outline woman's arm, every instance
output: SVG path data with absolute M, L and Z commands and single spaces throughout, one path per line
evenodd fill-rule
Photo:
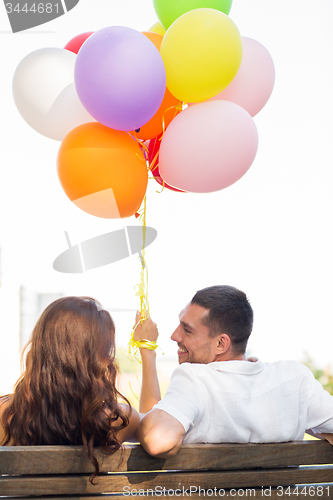
M 321 436 L 326 440 L 332 445 L 333 445 L 333 433 L 321 433 Z
M 126 404 L 119 404 L 122 410 L 127 416 L 129 419 L 129 425 L 123 429 L 117 432 L 117 437 L 121 443 L 130 440 L 136 440 L 136 433 L 140 420 L 138 412 L 133 408 L 132 409 Z M 114 425 L 120 425 L 120 418 L 113 424 Z
M 309 429 L 305 431 L 307 434 L 311 435 L 317 439 L 326 440 L 331 444 L 333 445 L 333 433 L 316 433 L 311 430 L 312 429 Z

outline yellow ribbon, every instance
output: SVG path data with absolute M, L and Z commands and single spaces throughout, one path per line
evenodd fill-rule
M 146 339 L 143 339 L 139 341 L 134 340 L 134 332 L 139 323 L 144 321 L 146 318 L 146 310 L 149 316 L 148 288 L 148 268 L 145 259 L 145 248 L 146 226 L 146 194 L 144 198 L 143 208 L 138 211 L 135 215 L 139 217 L 143 228 L 143 246 L 141 251 L 139 254 L 139 258 L 141 262 L 140 283 L 134 287 L 137 289 L 136 294 L 140 299 L 140 308 L 141 316 L 139 322 L 134 327 L 130 335 L 130 339 L 128 345 L 128 358 L 132 360 L 134 358 L 141 362 L 138 356 L 138 352 L 139 348 L 143 348 L 151 350 L 155 350 L 159 347 L 155 341 L 150 341 Z M 176 117 L 177 112 L 182 110 L 182 104 L 180 100 L 177 105 L 171 107 L 166 110 L 163 116 L 163 137 L 165 130 L 165 125 L 164 116 L 166 112 L 174 108 Z M 150 164 L 146 162 L 148 170 L 152 172 L 157 166 L 157 158 L 159 153 L 158 151 Z M 140 148 L 148 152 L 147 148 L 143 142 L 135 136 L 129 134 L 137 143 Z M 162 191 L 164 188 L 164 181 L 163 186 Z
M 128 358 L 133 361 L 135 359 L 141 363 L 141 360 L 138 354 L 140 348 L 144 348 L 150 350 L 155 350 L 159 347 L 157 343 L 155 341 L 151 341 L 146 339 L 136 340 L 134 338 L 134 334 L 135 330 L 139 324 L 139 323 L 144 321 L 144 319 L 140 318 L 140 319 L 136 325 L 134 326 L 130 335 L 130 338 L 128 346 Z M 141 312 L 141 317 L 142 315 L 142 310 Z
M 149 315 L 148 288 L 148 268 L 145 259 L 146 224 L 146 194 L 144 198 L 143 208 L 139 216 L 143 229 L 143 244 L 142 249 L 139 255 L 139 258 L 141 262 L 140 283 L 134 287 L 137 289 L 136 296 L 139 296 L 140 302 L 140 320 L 134 327 L 131 332 L 128 347 L 128 358 L 133 360 L 134 358 L 141 362 L 138 356 L 138 352 L 139 348 L 145 348 L 151 350 L 156 350 L 158 346 L 156 342 L 145 339 L 138 341 L 134 340 L 134 332 L 140 322 L 142 323 Z
M 178 112 L 182 111 L 183 107 L 183 102 L 179 100 L 179 101 L 177 104 L 170 107 L 165 110 L 163 114 L 162 121 L 162 126 L 163 130 L 160 140 L 163 138 L 165 131 L 166 127 L 165 126 L 165 116 L 167 112 L 173 109 L 174 109 L 174 115 L 172 119 L 174 119 L 178 113 Z

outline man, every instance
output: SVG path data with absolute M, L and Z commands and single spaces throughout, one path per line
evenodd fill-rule
M 149 454 L 165 458 L 175 454 L 183 442 L 235 442 L 242 443 L 279 442 L 303 439 L 305 430 L 309 430 L 333 444 L 333 399 L 314 378 L 310 370 L 296 361 L 281 361 L 274 363 L 263 363 L 255 358 L 246 358 L 246 346 L 253 326 L 253 311 L 245 293 L 231 286 L 213 286 L 197 292 L 179 316 L 180 324 L 170 338 L 178 343 L 178 357 L 180 365 L 173 373 L 169 387 L 164 398 L 160 401 L 155 362 L 155 352 L 141 348 L 144 392 L 141 396 L 140 413 L 147 413 L 141 421 L 138 431 L 139 441 Z M 156 326 L 149 318 L 139 330 L 136 338 L 156 340 L 158 334 Z

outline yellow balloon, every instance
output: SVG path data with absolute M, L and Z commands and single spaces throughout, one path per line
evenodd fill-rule
M 218 10 L 206 8 L 199 8 L 185 13 L 173 22 L 163 37 L 160 52 L 165 65 L 167 78 L 167 87 L 174 96 L 184 102 L 199 102 L 210 98 L 216 95 L 229 85 L 236 75 L 241 64 L 243 51 L 241 35 L 233 21 L 225 14 Z
M 150 27 L 148 31 L 149 31 L 160 34 L 160 35 L 164 36 L 165 32 L 166 32 L 162 25 L 158 22 L 155 23 L 155 24 Z

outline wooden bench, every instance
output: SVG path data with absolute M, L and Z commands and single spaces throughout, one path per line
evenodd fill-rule
M 327 441 L 310 441 L 270 444 L 210 444 L 182 445 L 176 456 L 166 460 L 151 457 L 138 444 L 128 445 L 113 455 L 105 455 L 99 450 L 95 451 L 100 464 L 100 474 L 93 485 L 88 481 L 93 468 L 81 447 L 59 446 L 0 447 L 0 497 L 15 497 L 20 496 L 21 500 L 30 498 L 56 500 L 73 499 L 92 500 L 108 498 L 115 500 L 131 495 L 141 498 L 150 496 L 153 491 L 162 498 L 168 496 L 197 499 L 202 497 L 223 498 L 269 498 L 274 500 L 283 499 L 333 499 L 333 465 L 323 465 L 333 463 L 333 448 Z

